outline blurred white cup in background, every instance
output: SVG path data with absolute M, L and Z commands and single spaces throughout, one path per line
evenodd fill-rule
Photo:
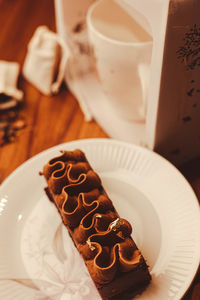
M 145 120 L 146 102 L 148 90 L 153 41 L 151 35 L 140 26 L 136 21 L 139 18 L 145 18 L 135 10 L 136 19 L 132 18 L 122 7 L 113 0 L 100 0 L 91 5 L 87 14 L 87 21 L 89 41 L 93 49 L 96 63 L 96 69 L 104 91 L 108 97 L 110 104 L 117 115 L 124 119 L 140 122 Z

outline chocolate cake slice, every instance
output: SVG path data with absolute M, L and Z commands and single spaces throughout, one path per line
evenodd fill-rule
M 144 290 L 150 282 L 151 278 L 147 265 L 140 251 L 131 236 L 132 228 L 128 221 L 120 217 L 113 204 L 106 193 L 101 183 L 99 176 L 94 171 L 90 165 L 84 153 L 78 149 L 74 151 L 62 151 L 60 156 L 52 158 L 43 168 L 43 174 L 48 184 L 47 193 L 56 206 L 61 216 L 63 223 L 67 228 L 76 247 L 81 255 L 96 286 L 103 300 L 104 299 L 124 299 L 130 295 L 136 295 Z

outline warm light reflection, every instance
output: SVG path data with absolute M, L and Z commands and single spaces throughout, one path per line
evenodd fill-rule
M 1 203 L 6 203 L 7 201 L 7 199 L 6 198 L 2 198 L 1 201 Z
M 22 218 L 22 215 L 20 215 L 22 214 L 18 215 L 18 220 L 19 222 Z
M 1 198 L 0 201 L 0 215 L 1 215 L 6 205 L 7 199 L 5 198 Z

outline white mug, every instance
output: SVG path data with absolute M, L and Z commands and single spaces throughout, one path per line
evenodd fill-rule
M 146 105 L 146 101 L 148 90 L 149 77 L 152 51 L 152 36 L 144 30 L 137 22 L 138 18 L 145 18 L 135 10 L 136 18 L 134 19 L 118 4 L 113 0 L 100 0 L 91 5 L 88 11 L 87 16 L 88 35 L 90 43 L 93 49 L 96 63 L 96 67 L 99 79 L 113 109 L 119 117 L 128 120 L 132 120 L 137 122 L 141 122 L 145 120 Z

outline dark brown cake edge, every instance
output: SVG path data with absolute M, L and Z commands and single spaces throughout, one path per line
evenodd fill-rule
M 100 294 L 104 300 L 117 300 L 121 299 L 126 300 L 131 299 L 135 296 L 142 293 L 147 287 L 151 280 L 151 277 L 148 271 L 145 270 L 147 264 L 143 261 L 137 268 L 133 270 L 126 273 L 119 273 L 117 277 L 112 281 L 108 284 L 103 286 L 104 287 L 98 287 L 97 285 L 97 290 L 98 288 Z

